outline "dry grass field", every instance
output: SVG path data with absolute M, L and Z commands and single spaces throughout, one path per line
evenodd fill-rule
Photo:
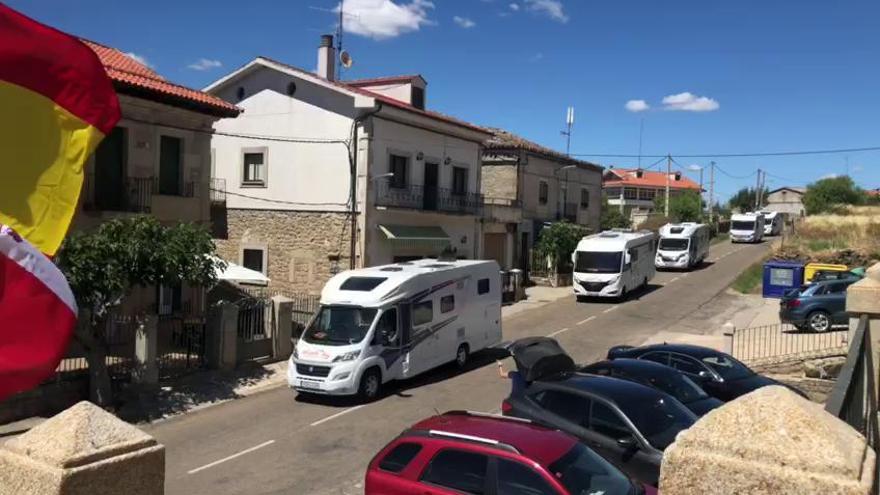
M 880 206 L 847 207 L 845 214 L 831 214 L 808 216 L 795 226 L 795 233 L 787 237 L 776 253 L 780 257 L 830 263 L 841 263 L 853 266 L 868 266 L 874 262 L 880 261 Z

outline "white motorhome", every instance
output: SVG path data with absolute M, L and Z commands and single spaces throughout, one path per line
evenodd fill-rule
M 784 214 L 774 211 L 762 211 L 761 213 L 764 217 L 765 224 L 764 225 L 764 236 L 776 236 L 782 234 L 784 219 Z
M 730 238 L 732 243 L 741 242 L 750 242 L 755 243 L 763 241 L 764 231 L 764 217 L 761 213 L 755 212 L 735 214 L 731 215 L 730 230 Z
M 661 227 L 659 231 L 660 238 L 654 264 L 658 268 L 680 268 L 689 269 L 696 266 L 704 260 L 708 254 L 711 237 L 711 233 L 708 225 L 689 222 L 675 224 L 667 224 Z
M 646 286 L 656 273 L 654 262 L 655 236 L 651 231 L 634 231 L 612 230 L 584 237 L 578 244 L 576 250 L 571 256 L 574 265 L 573 282 L 573 290 L 579 300 L 590 296 L 623 298 L 627 293 L 637 288 Z
M 298 391 L 334 395 L 358 395 L 367 400 L 375 398 L 383 384 L 396 379 L 409 378 L 454 360 L 462 367 L 470 354 L 501 342 L 501 284 L 499 266 L 495 261 L 456 260 L 452 261 L 423 260 L 414 261 L 347 271 L 336 275 L 327 282 L 322 292 L 319 309 L 297 343 L 289 362 L 288 385 Z

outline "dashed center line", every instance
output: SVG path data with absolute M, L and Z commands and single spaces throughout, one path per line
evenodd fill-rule
M 320 420 L 314 422 L 309 425 L 314 427 L 334 419 L 341 416 L 357 410 L 362 408 L 366 406 L 366 404 L 361 405 L 349 408 L 327 417 Z
M 673 278 L 668 282 L 670 283 L 674 282 L 680 279 L 680 276 L 677 276 Z
M 619 307 L 617 306 L 612 306 L 608 308 L 607 308 L 601 312 L 605 313 L 609 313 L 616 310 Z
M 587 323 L 590 321 L 591 321 L 597 317 L 594 315 L 593 315 L 577 323 L 577 325 L 582 325 Z
M 569 330 L 569 329 L 570 328 L 566 327 L 551 333 L 546 336 L 549 337 L 553 337 L 560 334 L 565 332 Z
M 187 474 L 194 474 L 203 470 L 216 466 L 220 464 L 255 451 L 275 443 L 275 440 L 270 440 L 253 447 L 246 449 L 224 458 L 188 471 Z

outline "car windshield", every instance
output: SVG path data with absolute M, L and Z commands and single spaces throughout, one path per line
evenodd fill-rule
M 754 231 L 755 227 L 755 222 L 751 221 L 732 221 L 731 224 L 730 230 L 741 231 Z
M 575 266 L 574 271 L 586 273 L 620 273 L 621 269 L 622 252 L 596 252 L 578 251 L 576 255 Z
M 628 405 L 623 412 L 626 414 L 649 443 L 658 450 L 662 451 L 672 443 L 679 432 L 690 427 L 697 418 L 676 400 L 663 397 L 647 403 L 643 401 L 636 401 Z
M 684 404 L 707 398 L 708 396 L 698 385 L 685 375 L 678 373 L 668 373 L 661 376 L 652 376 L 647 380 L 653 387 L 658 389 L 671 395 Z
M 303 340 L 313 344 L 336 345 L 347 345 L 357 343 L 363 340 L 377 314 L 377 309 L 348 306 L 321 306 L 319 312 L 303 335 Z
M 749 377 L 753 375 L 753 371 L 743 364 L 728 356 L 722 355 L 714 355 L 702 359 L 702 362 L 709 366 L 713 370 L 719 374 L 725 380 L 735 380 Z
M 596 494 L 613 495 L 626 495 L 636 493 L 633 483 L 616 468 L 607 461 L 582 444 L 575 444 L 573 448 L 549 466 L 549 470 L 572 495 L 592 495 Z
M 672 238 L 661 238 L 659 244 L 659 249 L 666 251 L 680 251 L 687 250 L 689 243 L 688 239 Z

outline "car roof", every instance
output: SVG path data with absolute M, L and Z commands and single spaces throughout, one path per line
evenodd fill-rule
M 660 375 L 665 374 L 667 375 L 678 374 L 678 371 L 665 365 L 653 361 L 630 358 L 617 358 L 619 359 L 607 360 L 598 362 L 589 366 L 598 365 L 606 365 L 614 368 L 641 374 Z
M 677 352 L 701 359 L 706 357 L 715 356 L 722 353 L 721 352 L 711 348 L 687 344 L 676 344 L 662 343 L 628 349 L 623 352 L 626 353 L 633 351 L 640 355 L 653 351 Z
M 546 383 L 551 383 L 562 388 L 566 388 L 578 392 L 588 392 L 602 397 L 611 402 L 616 404 L 622 409 L 628 409 L 632 407 L 638 407 L 646 402 L 652 402 L 667 397 L 665 393 L 642 384 L 626 380 L 604 376 L 584 373 L 573 373 L 560 380 Z
M 578 442 L 574 438 L 560 431 L 546 428 L 523 420 L 493 415 L 453 411 L 427 418 L 413 425 L 410 430 L 437 431 L 482 438 L 497 441 L 512 446 L 523 455 L 547 467 L 568 452 Z

